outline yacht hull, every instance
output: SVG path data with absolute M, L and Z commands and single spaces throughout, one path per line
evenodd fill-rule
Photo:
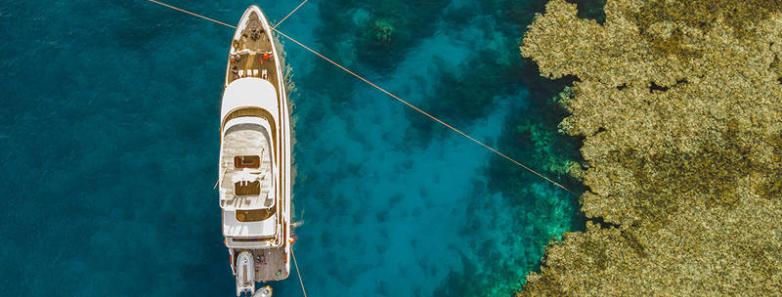
M 267 19 L 257 6 L 251 6 L 243 14 L 231 43 L 221 110 L 221 138 L 219 172 L 220 203 L 222 211 L 223 233 L 230 257 L 230 264 L 237 281 L 237 295 L 244 293 L 254 294 L 254 282 L 280 281 L 289 277 L 292 239 L 291 220 L 291 140 L 289 113 L 282 59 Z

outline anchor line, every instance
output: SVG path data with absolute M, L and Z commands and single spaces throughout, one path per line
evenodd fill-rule
M 503 153 L 489 145 L 479 140 L 460 129 L 455 127 L 413 104 L 372 82 L 355 72 L 336 62 L 315 50 L 296 40 L 275 28 L 275 32 L 298 45 L 327 62 L 344 71 L 349 74 L 406 106 L 438 123 L 469 140 L 495 154 L 503 158 L 558 187 L 570 193 L 574 193 L 563 185 L 549 178 L 526 165 Z
M 462 130 L 457 128 L 402 98 L 381 87 L 357 73 L 331 59 L 301 42 L 293 38 L 273 27 L 272 30 L 288 40 L 295 43 L 316 56 L 349 74 L 359 80 L 374 88 L 409 108 L 436 122 L 494 154 L 518 166 L 549 183 L 563 190 L 572 195 L 577 196 L 577 194 L 566 187 L 543 174 L 474 137 Z M 176 11 L 184 13 L 216 24 L 235 29 L 237 27 L 221 21 L 211 18 L 168 4 L 155 0 L 146 0 L 148 1 Z M 283 19 L 278 25 L 292 14 L 308 1 L 305 0 Z
M 307 294 L 300 271 L 300 269 L 296 258 L 295 255 L 293 247 L 291 246 L 290 248 L 291 254 L 294 264 L 299 281 L 304 297 L 308 297 Z
M 226 27 L 236 29 L 236 26 L 231 25 L 221 21 L 211 18 L 207 17 L 203 15 L 192 12 L 175 6 L 162 2 L 155 0 L 146 0 L 148 1 L 170 9 L 190 15 L 196 17 L 215 23 Z
M 310 0 L 304 0 L 290 12 L 273 26 L 272 25 L 272 29 L 276 29 L 279 26 L 296 12 Z

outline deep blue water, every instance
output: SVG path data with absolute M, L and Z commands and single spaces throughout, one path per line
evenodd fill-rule
M 231 30 L 142 1 L 0 1 L 0 145 L 0 260 L 0 296 L 234 296 L 234 286 L 221 236 L 217 192 L 212 189 L 217 174 L 219 103 Z M 292 95 L 296 137 L 295 214 L 301 225 L 295 247 L 310 296 L 507 296 L 522 285 L 525 274 L 537 268 L 546 242 L 581 225 L 574 198 L 413 112 L 292 44 L 283 40 L 296 87 Z M 543 11 L 543 0 L 368 1 L 312 0 L 279 28 L 365 75 L 392 91 L 573 187 L 576 183 L 556 174 L 566 160 L 577 160 L 576 140 L 556 135 L 556 124 L 563 115 L 551 99 L 567 82 L 542 80 L 533 64 L 520 58 L 517 44 L 534 13 Z M 234 24 L 248 4 L 259 3 L 271 20 L 279 20 L 299 1 L 170 1 L 176 4 Z M 295 276 L 276 286 L 275 296 L 301 296 Z

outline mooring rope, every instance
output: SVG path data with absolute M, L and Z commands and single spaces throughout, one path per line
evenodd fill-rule
M 365 83 L 415 111 L 425 116 L 447 128 L 491 152 L 500 157 L 516 165 L 571 194 L 576 195 L 575 193 L 566 187 L 541 173 L 507 155 L 470 135 L 462 130 L 455 127 L 442 120 L 404 99 L 390 92 L 353 71 L 284 33 L 275 28 L 271 28 L 281 36 L 295 43 L 316 56 L 342 70 Z M 236 27 L 221 21 L 210 18 L 187 10 L 154 0 L 147 0 L 147 1 L 181 12 L 230 28 L 236 29 Z M 296 8 L 290 14 L 294 12 L 306 2 L 305 0 Z
M 275 29 L 279 26 L 286 20 L 296 12 L 304 5 L 310 0 L 304 0 L 290 12 L 273 26 L 271 28 L 277 30 Z
M 296 271 L 299 281 L 304 297 L 308 297 L 307 294 L 303 281 L 300 271 L 300 269 L 296 259 L 293 247 L 291 246 L 290 248 L 291 254 L 295 267 Z
M 374 88 L 419 113 L 442 125 L 447 128 L 499 156 L 517 165 L 562 189 L 568 192 L 572 192 L 564 186 L 529 167 L 470 135 L 462 130 L 455 127 L 427 112 L 406 100 L 390 92 L 360 75 L 311 48 L 280 31 L 275 29 L 278 34 L 293 42 L 327 62 L 337 67 Z
M 154 0 L 146 0 L 148 1 L 168 8 L 177 11 L 193 16 L 212 22 L 229 28 L 236 29 L 236 26 L 231 25 L 224 22 L 195 13 L 175 6 L 169 4 Z

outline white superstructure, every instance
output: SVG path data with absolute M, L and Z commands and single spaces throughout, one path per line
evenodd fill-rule
M 283 65 L 266 18 L 258 7 L 252 6 L 244 12 L 232 41 L 221 110 L 219 177 L 218 182 L 225 243 L 229 251 L 232 270 L 236 278 L 237 296 L 243 293 L 255 294 L 255 282 L 276 281 L 285 279 L 290 275 L 291 221 L 291 195 L 290 188 L 291 158 L 289 113 L 282 69 Z

